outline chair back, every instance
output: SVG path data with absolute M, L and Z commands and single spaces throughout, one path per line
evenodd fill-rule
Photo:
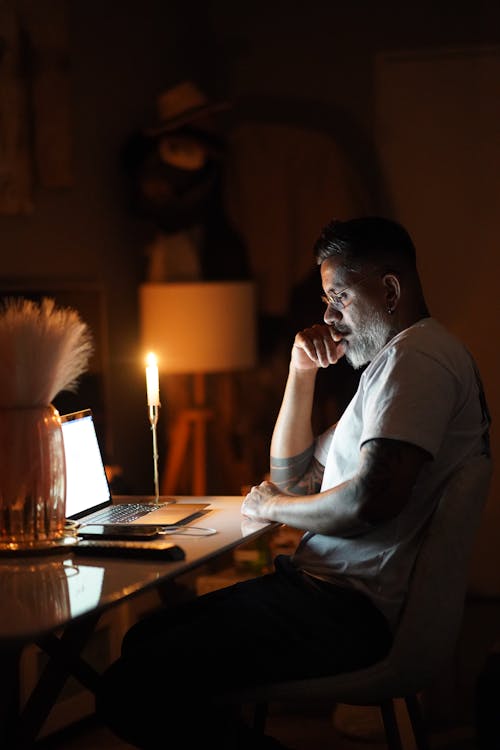
M 445 486 L 435 511 L 430 521 L 419 551 L 411 578 L 407 600 L 389 657 L 399 672 L 402 692 L 414 692 L 427 683 L 452 656 L 459 636 L 469 576 L 470 558 L 482 512 L 487 499 L 492 470 L 491 460 L 485 454 L 468 460 L 455 471 Z

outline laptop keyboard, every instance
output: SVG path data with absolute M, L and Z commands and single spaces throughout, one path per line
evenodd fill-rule
M 166 505 L 166 503 L 155 505 L 148 505 L 144 503 L 127 503 L 122 505 L 118 504 L 109 507 L 92 516 L 92 523 L 102 524 L 115 523 L 121 523 L 130 522 Z

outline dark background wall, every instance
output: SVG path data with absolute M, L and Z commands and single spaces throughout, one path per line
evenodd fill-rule
M 104 289 L 106 320 L 105 414 L 106 460 L 123 466 L 128 487 L 133 491 L 151 491 L 150 435 L 145 402 L 144 369 L 138 346 L 137 291 L 143 268 L 144 227 L 128 212 L 124 178 L 119 166 L 119 151 L 131 132 L 154 120 L 157 93 L 186 78 L 194 79 L 213 97 L 232 100 L 234 120 L 250 117 L 294 123 L 329 132 L 353 164 L 378 210 L 391 213 L 373 134 L 375 113 L 375 57 L 382 52 L 500 45 L 500 8 L 496 1 L 470 0 L 461 3 L 424 0 L 413 2 L 355 0 L 348 2 L 313 0 L 307 2 L 210 0 L 203 2 L 156 0 L 69 0 L 68 5 L 70 108 L 74 182 L 70 187 L 53 189 L 35 187 L 31 214 L 0 217 L 0 276 L 5 279 L 42 278 L 97 282 Z M 489 336 L 479 319 L 477 337 Z M 472 314 L 480 319 L 482 306 L 472 306 Z

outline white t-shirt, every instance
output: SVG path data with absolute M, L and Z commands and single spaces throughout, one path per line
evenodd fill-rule
M 325 467 L 322 490 L 334 487 L 352 477 L 358 470 L 361 446 L 370 439 L 387 438 L 411 443 L 425 449 L 434 459 L 425 463 L 409 501 L 398 516 L 352 538 L 305 533 L 294 555 L 294 563 L 312 575 L 343 585 L 352 586 L 364 592 L 384 614 L 392 626 L 396 625 L 424 525 L 434 509 L 442 485 L 453 471 L 467 458 L 484 452 L 484 434 L 488 426 L 481 409 L 478 381 L 471 356 L 464 345 L 435 320 L 425 318 L 397 335 L 383 348 L 362 374 L 357 391 L 338 423 L 318 437 L 314 455 Z

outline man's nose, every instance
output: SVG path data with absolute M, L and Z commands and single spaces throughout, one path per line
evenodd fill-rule
M 343 316 L 342 317 L 342 312 L 336 309 L 332 305 L 328 305 L 325 310 L 323 319 L 326 324 L 330 325 L 341 320 Z

